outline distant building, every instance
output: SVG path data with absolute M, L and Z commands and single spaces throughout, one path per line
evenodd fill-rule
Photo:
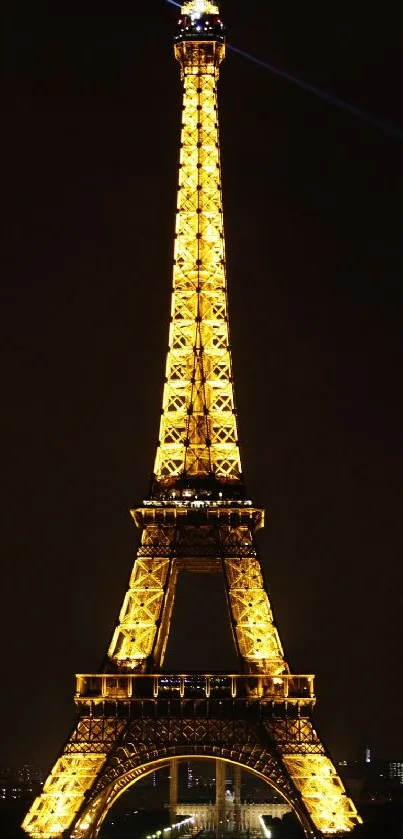
M 364 759 L 352 761 L 343 760 L 339 761 L 340 773 L 355 801 L 359 805 L 388 802 L 401 802 L 403 795 L 403 759 L 389 759 L 373 758 L 369 750 L 366 750 Z
M 29 798 L 38 795 L 41 791 L 44 780 L 44 772 L 39 768 L 28 764 L 17 767 L 0 767 L 0 802 L 5 800 Z
M 400 784 L 403 784 L 403 760 L 394 760 L 389 762 L 389 778 L 391 779 L 398 780 Z

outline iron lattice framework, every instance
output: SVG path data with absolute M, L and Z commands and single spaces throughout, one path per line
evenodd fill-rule
M 219 42 L 198 44 L 181 41 L 176 46 L 176 54 L 183 68 L 183 108 L 170 333 L 159 440 L 155 464 L 155 478 L 166 486 L 185 472 L 189 476 L 214 476 L 221 480 L 239 481 L 241 470 L 233 392 L 229 338 L 217 106 L 218 63 L 223 55 L 224 45 Z
M 313 724 L 312 709 L 315 701 L 312 676 L 291 675 L 275 625 L 256 550 L 255 533 L 264 524 L 264 513 L 247 499 L 242 477 L 233 388 L 229 336 L 217 108 L 218 69 L 225 53 L 225 37 L 217 6 L 205 0 L 192 0 L 184 4 L 175 39 L 175 54 L 180 64 L 184 91 L 171 320 L 159 440 L 150 497 L 131 513 L 142 534 L 128 589 L 111 642 L 104 674 L 77 677 L 78 721 L 22 826 L 33 839 L 95 838 L 106 813 L 121 792 L 148 771 L 164 766 L 173 758 L 222 758 L 257 773 L 285 796 L 310 837 L 351 830 L 360 819 Z M 233 635 L 242 675 L 162 674 L 178 572 L 184 569 L 223 573 Z

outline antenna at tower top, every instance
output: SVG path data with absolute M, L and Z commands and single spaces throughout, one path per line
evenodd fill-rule
M 196 18 L 202 15 L 209 14 L 219 14 L 219 9 L 217 4 L 210 2 L 210 0 L 189 0 L 182 6 L 181 10 L 183 14 L 186 14 Z

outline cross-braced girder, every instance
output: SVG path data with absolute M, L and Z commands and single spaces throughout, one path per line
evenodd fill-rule
M 238 508 L 224 507 L 216 520 L 212 518 L 210 505 L 197 509 L 197 523 L 192 523 L 193 507 L 184 503 L 179 508 L 164 507 L 164 517 L 160 523 L 149 525 L 143 529 L 141 542 L 126 595 L 109 651 L 109 655 L 119 668 L 134 671 L 145 668 L 151 661 L 154 668 L 162 667 L 174 598 L 177 574 L 187 559 L 187 570 L 214 570 L 223 572 L 236 650 L 247 671 L 269 672 L 275 675 L 288 672 L 280 639 L 274 621 L 257 554 L 253 530 L 255 515 L 255 508 L 247 508 L 248 524 L 244 524 Z M 135 517 L 141 520 L 141 511 L 135 511 Z
M 186 50 L 178 47 L 177 56 L 181 62 L 184 87 L 172 298 L 169 340 L 159 440 L 154 470 L 157 483 L 170 486 L 179 476 L 196 477 L 212 475 L 222 481 L 239 481 L 241 472 L 232 378 L 228 318 L 216 86 L 218 78 L 218 66 L 223 54 L 223 46 L 210 42 L 198 50 L 188 43 Z
M 77 677 L 78 722 L 22 825 L 32 839 L 95 839 L 104 816 L 119 794 L 139 777 L 175 758 L 205 757 L 230 761 L 257 773 L 286 797 L 310 837 L 350 830 L 361 821 L 312 722 L 313 677 L 291 675 L 275 623 L 256 548 L 255 531 L 264 524 L 264 512 L 246 499 L 242 478 L 234 399 L 229 335 L 216 90 L 220 63 L 225 54 L 224 35 L 216 4 L 203 0 L 186 1 L 175 42 L 175 53 L 181 65 L 184 93 L 170 332 L 159 439 L 151 497 L 132 514 L 142 534 L 127 591 L 108 652 L 105 673 Z M 240 675 L 161 674 L 179 571 L 184 570 L 222 572 L 234 641 L 240 663 Z
M 271 699 L 246 700 L 243 709 L 237 708 L 237 699 L 191 700 L 176 698 L 169 702 L 159 697 L 143 701 L 123 700 L 118 682 L 114 700 L 109 686 L 107 701 L 88 697 L 84 687 L 79 722 L 45 786 L 43 795 L 31 810 L 24 825 L 34 839 L 60 836 L 62 827 L 75 839 L 93 839 L 105 814 L 119 794 L 142 775 L 174 758 L 222 758 L 257 773 L 285 797 L 300 819 L 308 836 L 320 836 L 351 829 L 358 819 L 354 806 L 348 797 L 313 727 L 309 701 L 292 698 L 287 702 L 272 689 Z M 175 677 L 160 676 L 161 690 L 167 681 L 172 681 L 171 692 L 175 690 Z M 45 822 L 41 808 L 41 800 L 48 818 Z M 215 692 L 220 677 L 216 677 Z M 103 677 L 112 682 L 113 677 Z

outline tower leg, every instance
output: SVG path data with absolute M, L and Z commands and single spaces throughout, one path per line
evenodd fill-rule
M 170 768 L 171 781 L 170 790 L 171 819 L 175 819 L 178 811 L 178 763 L 187 754 L 212 759 L 216 769 L 216 800 L 209 809 L 216 836 L 224 837 L 228 831 L 225 786 L 225 761 L 231 758 L 243 771 L 254 770 L 281 790 L 299 817 L 307 835 L 312 838 L 350 830 L 361 821 L 312 725 L 310 716 L 273 715 L 263 726 L 233 718 L 232 699 L 229 708 L 222 704 L 227 716 L 211 717 L 211 724 L 206 725 L 206 716 L 171 716 L 166 726 L 166 705 L 159 711 L 158 702 L 150 717 L 145 713 L 139 718 L 140 703 L 133 703 L 133 716 L 127 716 L 127 704 L 121 703 L 118 693 L 121 688 L 121 680 L 116 689 L 118 712 L 104 713 L 103 707 L 91 700 L 90 712 L 81 715 L 52 771 L 46 781 L 43 792 L 33 803 L 24 821 L 24 830 L 33 839 L 62 839 L 63 835 L 78 839 L 96 839 L 104 816 L 125 787 L 162 765 Z M 249 809 L 239 804 L 245 830 L 251 829 Z M 102 676 L 108 688 L 108 676 Z
M 225 797 L 226 789 L 226 767 L 224 761 L 220 760 L 216 760 L 216 835 L 218 839 L 226 835 L 226 795 Z
M 178 760 L 170 760 L 170 782 L 169 786 L 170 796 L 170 818 L 172 824 L 177 816 L 178 800 Z

